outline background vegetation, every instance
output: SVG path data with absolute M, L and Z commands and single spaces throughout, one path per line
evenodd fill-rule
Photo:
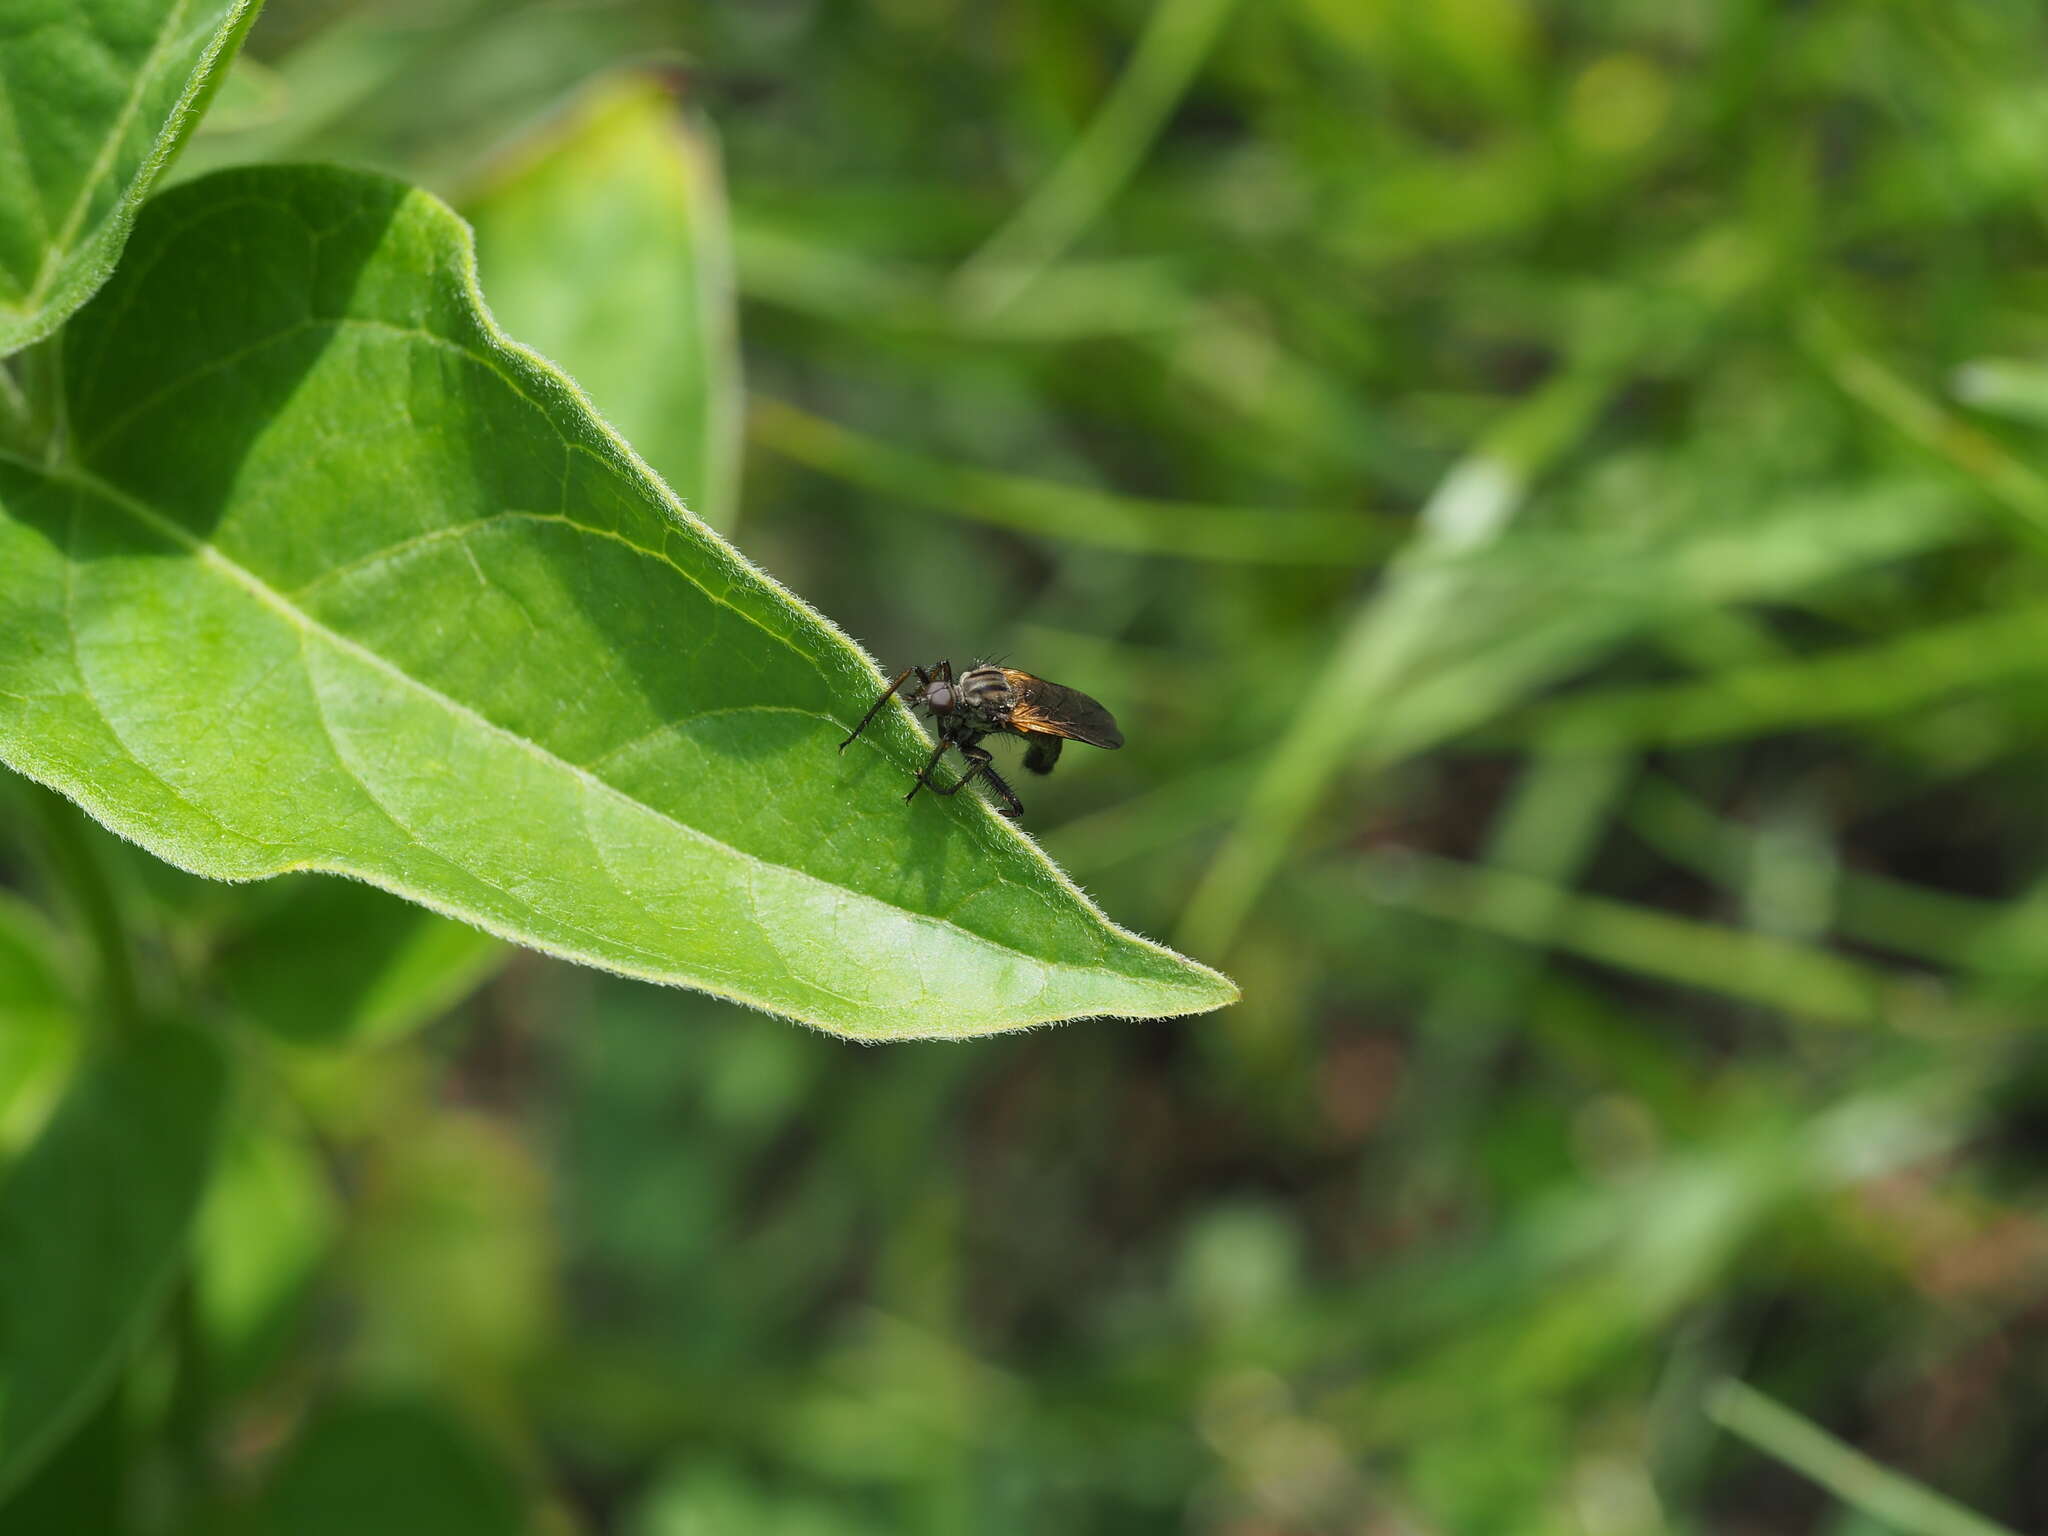
M 1231 972 L 1245 1000 L 1219 1015 L 863 1050 L 718 1003 L 516 953 L 359 886 L 313 877 L 210 886 L 149 860 L 22 779 L 0 788 L 0 1144 L 17 1153 L 229 1092 L 228 1129 L 183 1270 L 0 1519 L 36 1530 L 876 1532 L 1952 1532 L 2048 1529 L 2044 1201 L 2048 552 L 2048 20 L 2028 3 L 1300 0 L 959 0 L 336 4 L 273 0 L 176 171 L 309 157 L 387 169 L 445 195 L 479 226 L 483 289 L 507 331 L 555 357 L 710 520 L 889 664 L 996 652 L 1108 701 L 1131 741 L 1030 788 L 1031 828 L 1109 913 Z M 228 1091 L 165 1038 L 80 1113 L 52 1115 L 109 1008 L 170 992 L 202 999 L 235 1048 Z M 53 1249 L 49 1153 L 0 1185 L 0 1261 L 19 1277 Z M 15 1402 L 34 1399 L 36 1322 L 10 1301 Z

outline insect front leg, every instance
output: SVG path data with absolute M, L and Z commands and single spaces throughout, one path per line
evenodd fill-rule
M 894 695 L 912 673 L 916 672 L 922 685 L 927 681 L 926 676 L 921 668 L 912 667 L 900 672 L 873 704 L 854 729 L 838 746 L 842 753 L 849 744 L 863 732 L 890 697 Z
M 919 788 L 930 788 L 936 793 L 947 795 L 954 793 L 958 786 L 951 789 L 943 789 L 932 782 L 929 776 L 944 754 L 953 743 L 943 738 L 936 747 L 925 765 L 915 776 L 916 782 L 904 798 L 906 803 L 913 799 Z

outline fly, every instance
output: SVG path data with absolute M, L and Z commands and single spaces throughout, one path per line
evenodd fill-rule
M 988 734 L 1016 734 L 1028 743 L 1023 766 L 1037 774 L 1051 773 L 1068 738 L 1106 749 L 1121 748 L 1124 739 L 1110 711 L 1088 695 L 1016 669 L 994 665 L 975 666 L 955 680 L 950 660 L 942 660 L 929 669 L 914 666 L 901 671 L 839 747 L 842 752 L 869 724 L 882 707 L 914 674 L 918 686 L 904 696 L 911 705 L 926 710 L 940 739 L 905 798 L 906 803 L 922 788 L 951 797 L 979 776 L 1004 800 L 1003 813 L 1013 818 L 1022 816 L 1023 805 L 993 766 L 993 757 L 980 743 Z M 929 777 L 948 748 L 957 748 L 970 767 L 951 785 L 942 787 Z

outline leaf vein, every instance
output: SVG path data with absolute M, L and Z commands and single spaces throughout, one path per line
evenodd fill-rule
M 1052 969 L 1075 969 L 974 930 L 966 929 L 882 898 L 835 884 L 809 872 L 771 860 L 728 843 L 628 794 L 528 737 L 520 735 L 402 669 L 381 654 L 317 621 L 255 574 L 169 516 L 75 466 L 62 472 L 44 471 L 53 477 L 107 501 L 168 542 L 181 546 L 291 624 L 440 705 L 452 715 L 563 772 L 587 789 L 665 823 L 684 837 L 731 856 L 745 868 L 757 865 L 896 911 L 920 926 L 942 928 L 995 950 L 1013 954 L 1040 968 L 1039 994 L 1045 993 Z
M 167 381 L 100 427 L 80 451 L 79 458 L 90 459 L 90 450 L 169 397 L 214 374 L 230 369 L 252 356 L 313 329 L 358 327 L 379 330 L 425 342 L 452 352 L 492 375 L 536 411 L 567 450 L 578 446 L 560 427 L 549 412 L 491 357 L 437 333 L 369 317 L 313 317 L 212 360 Z M 567 513 L 567 475 L 564 471 L 564 511 L 555 514 L 520 511 L 499 512 L 446 530 L 431 530 L 416 537 L 420 541 L 470 531 L 506 517 L 559 522 L 588 536 L 609 539 L 676 572 L 708 598 L 813 664 L 820 660 L 791 637 L 721 593 L 665 551 L 652 550 L 619 533 L 578 522 Z M 361 558 L 372 564 L 383 554 L 403 548 L 391 545 L 388 550 Z
M 454 860 L 424 840 L 370 784 L 366 777 L 357 769 L 335 735 L 326 699 L 310 664 L 305 669 L 316 719 L 336 764 L 357 787 L 382 818 L 410 844 L 434 860 L 454 865 L 481 885 L 500 894 L 517 908 L 536 913 L 534 903 L 466 862 Z M 608 937 L 550 910 L 548 917 L 565 929 L 595 941 L 602 947 Z M 613 937 L 608 941 L 629 950 L 658 965 L 666 958 L 649 948 Z M 315 638 L 334 640 L 332 633 L 313 626 L 301 626 L 298 630 L 303 661 L 307 640 Z
M 134 751 L 94 691 L 79 649 L 79 629 L 76 619 L 76 572 L 79 563 L 76 546 L 81 521 L 82 499 L 74 498 L 65 543 L 64 584 L 64 628 L 70 651 L 72 672 L 78 683 L 77 694 L 94 713 L 140 772 L 159 785 L 172 800 L 211 824 L 226 838 L 283 852 L 284 846 L 228 826 L 214 813 L 190 798 L 180 787 L 172 783 Z

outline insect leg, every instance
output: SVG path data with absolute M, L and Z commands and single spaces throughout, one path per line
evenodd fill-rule
M 957 785 L 952 789 L 942 789 L 931 781 L 929 776 L 952 742 L 942 739 L 936 747 L 925 765 L 915 776 L 916 782 L 904 798 L 906 803 L 912 800 L 920 787 L 932 788 L 935 793 L 946 795 L 956 792 Z
M 876 700 L 854 729 L 839 745 L 839 750 L 843 752 L 848 745 L 862 733 L 889 698 L 893 696 L 915 670 L 923 680 L 924 675 L 921 668 L 907 668 L 896 677 Z
M 1006 802 L 1006 807 L 1001 808 L 1001 813 L 1012 819 L 1020 819 L 1023 814 L 1023 806 L 1008 784 L 993 768 L 989 763 L 985 762 L 981 768 L 981 775 Z
M 994 770 L 992 755 L 985 749 L 975 745 L 962 745 L 960 749 L 971 765 L 951 787 L 930 786 L 935 793 L 949 797 L 957 793 L 978 776 L 986 779 L 1007 802 L 1008 808 L 1002 813 L 1015 818 L 1021 816 L 1023 807 L 1007 784 Z

